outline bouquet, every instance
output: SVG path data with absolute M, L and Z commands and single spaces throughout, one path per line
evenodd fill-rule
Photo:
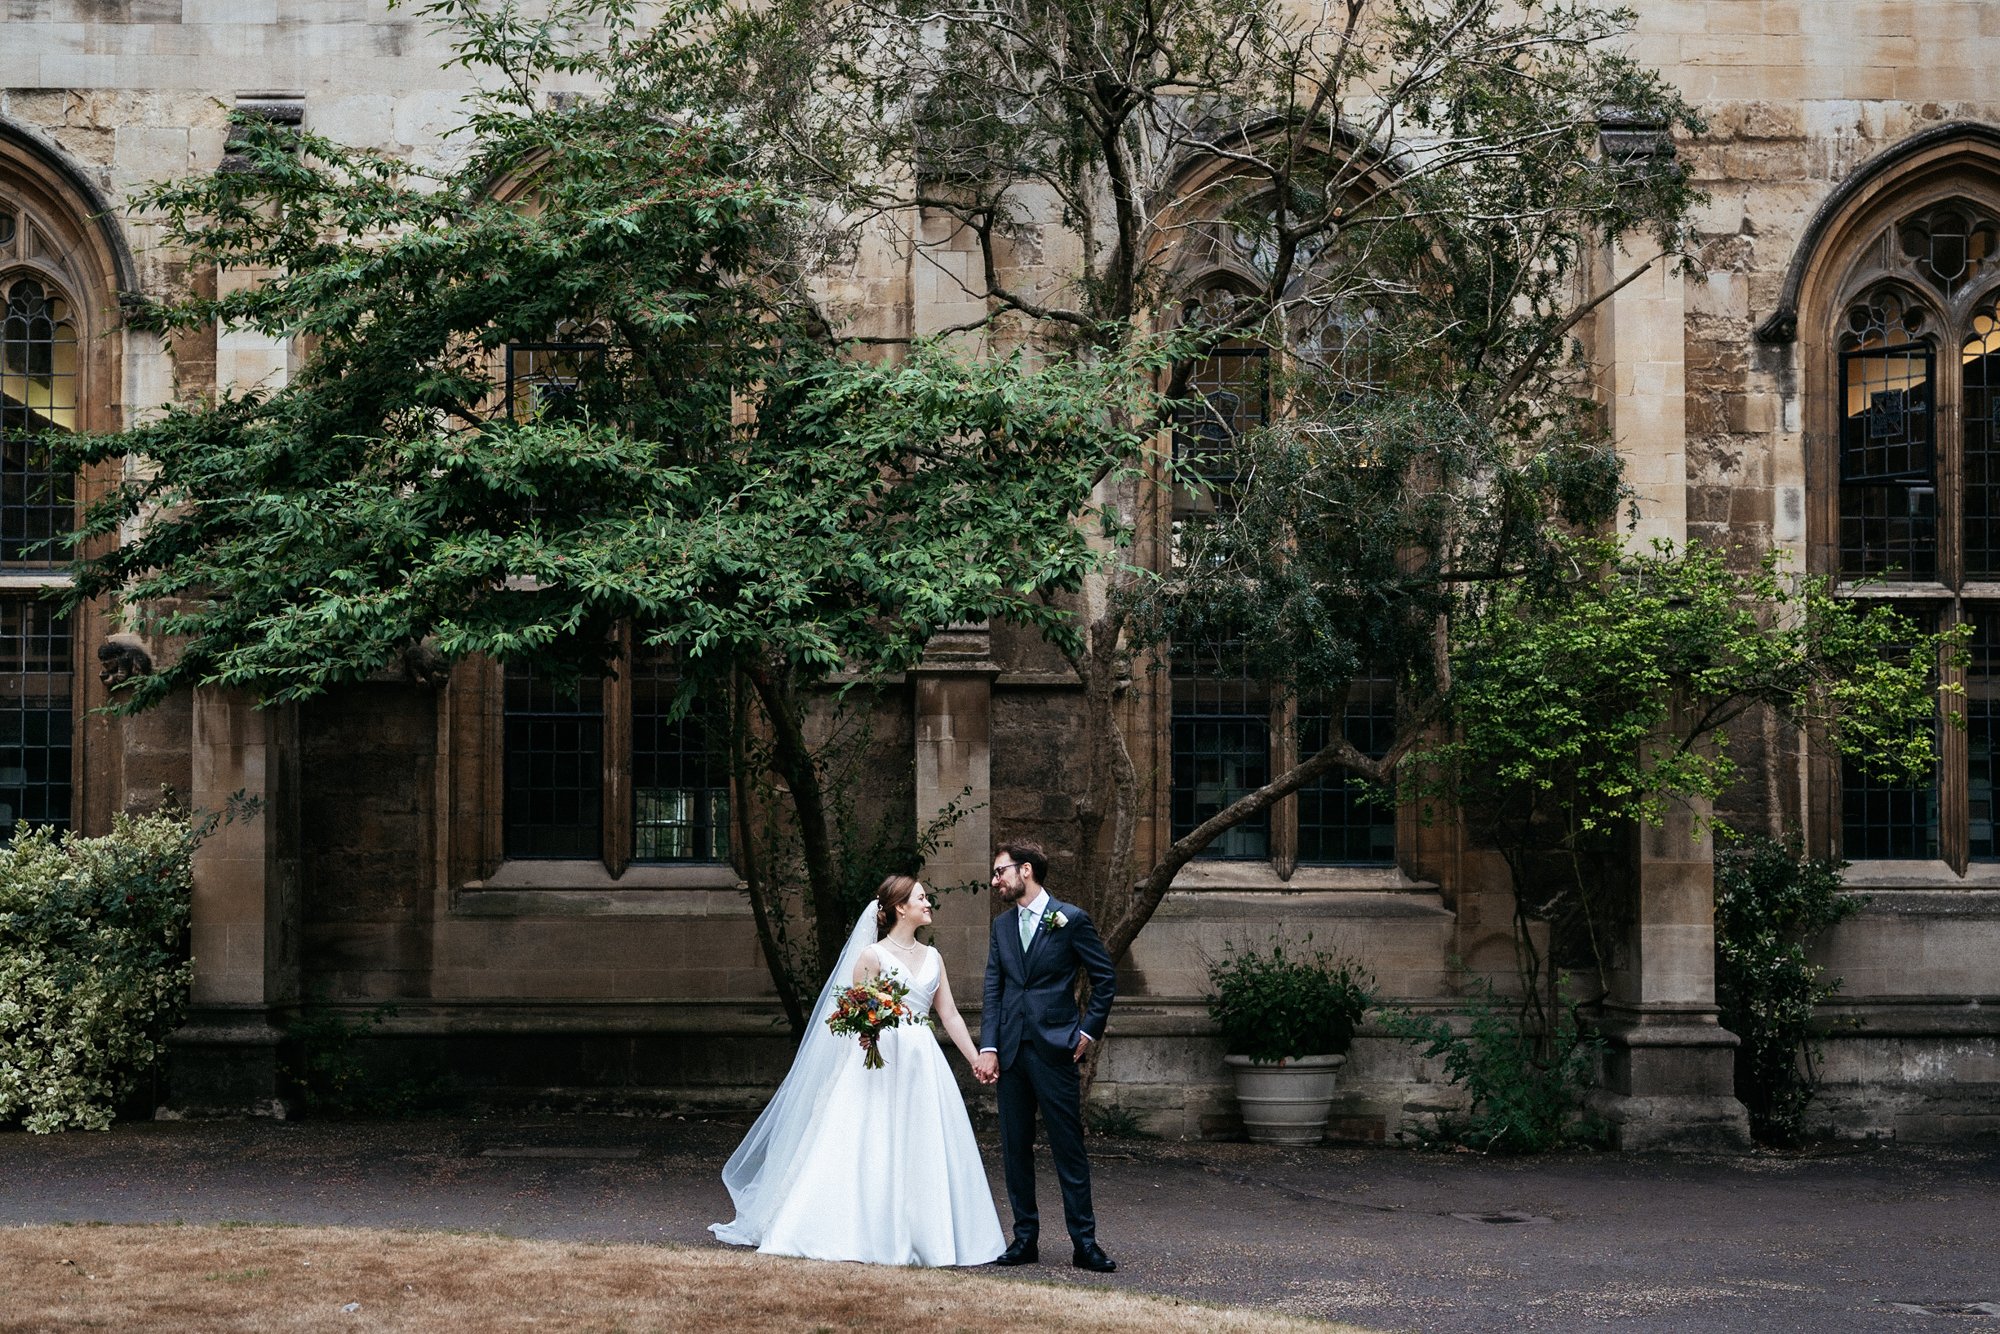
M 833 1012 L 826 1021 L 831 1033 L 855 1035 L 864 1052 L 864 1068 L 884 1068 L 878 1047 L 880 1033 L 908 1021 L 911 1014 L 905 1002 L 909 987 L 886 976 L 877 976 L 866 983 L 848 988 L 840 992 Z

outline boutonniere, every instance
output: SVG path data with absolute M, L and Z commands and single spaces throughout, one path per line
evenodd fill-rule
M 1044 916 L 1043 922 L 1047 930 L 1060 930 L 1067 926 L 1069 918 L 1059 909 L 1055 909 Z

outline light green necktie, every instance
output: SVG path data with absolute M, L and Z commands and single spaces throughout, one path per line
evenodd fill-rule
M 1016 910 L 1019 923 L 1021 943 L 1024 953 L 1028 947 L 1034 931 L 1035 917 L 1024 908 Z

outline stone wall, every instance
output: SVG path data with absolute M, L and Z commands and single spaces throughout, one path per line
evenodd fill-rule
M 298 773 L 298 846 L 288 852 L 240 830 L 239 863 L 297 868 L 297 884 L 262 901 L 297 905 L 297 938 L 272 921 L 206 921 L 198 942 L 204 974 L 244 984 L 221 999 L 255 1008 L 306 999 L 358 1017 L 394 1000 L 386 1039 L 453 1065 L 472 1087 L 516 1093 L 597 1087 L 690 1105 L 754 1103 L 784 1062 L 770 986 L 731 875 L 646 888 L 463 870 L 448 851 L 454 821 L 486 815 L 452 786 L 450 697 L 385 683 L 344 692 L 299 712 L 295 743 L 232 769 L 195 753 L 197 704 L 183 698 L 111 731 L 121 758 L 93 779 L 116 793 L 92 809 L 151 805 L 163 784 L 185 795 L 228 774 Z M 2000 126 L 2000 5 L 1963 0 L 1642 0 L 1632 54 L 1671 77 L 1705 112 L 1709 128 L 1678 146 L 1710 200 L 1698 212 L 1695 269 L 1681 276 L 1658 264 L 1594 322 L 1599 384 L 1641 499 L 1641 533 L 1808 557 L 1807 385 L 1799 344 L 1757 341 L 1815 211 L 1867 161 L 1927 127 L 1960 120 Z M 229 107 L 242 97 L 296 95 L 310 131 L 428 163 L 453 150 L 443 134 L 463 119 L 461 75 L 440 69 L 448 48 L 411 9 L 354 0 L 15 0 L 0 45 L 0 117 L 62 156 L 112 205 L 146 294 L 158 297 L 214 281 L 156 246 L 150 229 L 119 202 L 147 183 L 220 163 Z M 1498 859 L 1461 846 L 1455 830 L 1409 823 L 1403 872 L 1319 875 L 1192 867 L 1131 954 L 1099 1094 L 1168 1134 L 1226 1133 L 1233 1116 L 1200 1002 L 1202 952 L 1283 929 L 1310 929 L 1375 970 L 1391 998 L 1436 1010 L 1460 984 L 1450 961 L 1499 977 L 1511 967 L 1511 897 Z M 1826 945 L 1826 960 L 1847 980 L 1828 1042 L 1826 1116 L 1839 1133 L 1927 1136 L 1992 1128 L 2000 956 L 1993 883 L 1857 867 L 1876 901 Z M 1002 626 L 937 697 L 986 701 L 968 742 L 935 716 L 919 727 L 915 686 L 886 693 L 853 792 L 869 814 L 922 803 L 904 781 L 920 743 L 990 776 L 971 830 L 1036 836 L 1055 850 L 1054 888 L 1072 868 L 1079 702 L 1059 655 L 1027 634 Z M 241 338 L 190 337 L 170 349 L 126 332 L 119 384 L 93 386 L 126 421 L 223 384 L 282 378 L 290 350 Z M 971 314 L 941 269 L 910 266 L 884 242 L 870 242 L 827 285 L 832 300 L 873 334 L 939 329 Z M 1375 1139 L 1449 1098 L 1410 1050 L 1368 1031 L 1355 1050 L 1337 1118 L 1340 1134 Z M 1745 779 L 1721 807 L 1741 824 L 1778 831 L 1824 811 L 1807 748 L 1767 726 L 1737 750 Z M 951 896 L 939 930 L 963 1002 L 975 998 L 991 898 Z M 1049 228 L 1017 257 L 1029 287 L 1061 271 L 1063 238 Z M 248 891 L 218 871 L 216 910 L 252 916 Z M 218 942 L 232 923 L 257 947 L 238 970 Z M 1598 265 L 1607 283 L 1649 258 L 1636 244 Z M 252 719 L 217 712 L 212 727 L 250 729 Z M 1163 792 L 1165 778 L 1145 755 L 1145 781 Z
M 303 937 L 303 993 L 307 1001 L 425 997 L 430 992 L 435 800 L 435 695 L 408 686 L 368 685 L 338 691 L 301 709 L 301 768 L 305 786 L 301 842 Z
M 1823 1013 L 1822 1093 L 1809 1118 L 1839 1136 L 1924 1141 L 2000 1136 L 2000 938 L 2000 868 L 1977 867 L 1966 886 L 1942 889 L 1893 885 L 1871 890 L 1862 911 L 1830 933 L 1813 957 L 1841 987 Z
M 1697 214 L 1696 270 L 1686 278 L 1686 433 L 1688 537 L 1733 547 L 1745 563 L 1776 548 L 1797 568 L 1809 568 L 1808 509 L 1816 483 L 1807 456 L 1811 384 L 1805 340 L 1760 342 L 1756 331 L 1776 312 L 1786 276 L 1817 212 L 1864 164 L 1926 129 L 1952 122 L 2000 123 L 2000 71 L 1988 57 L 2000 29 L 2000 7 L 1950 0 L 1860 4 L 1847 0 L 1693 0 L 1642 5 L 1634 56 L 1666 73 L 1706 114 L 1709 129 L 1680 147 L 1710 201 Z M 1928 1138 L 1993 1130 L 2000 967 L 1981 870 L 1964 880 L 1941 863 L 1906 866 L 1878 863 L 1852 869 L 1849 882 L 1873 898 L 1864 914 L 1841 927 L 1821 952 L 1846 986 L 1832 1009 L 1821 1116 L 1835 1133 Z M 1721 809 L 1739 827 L 1771 834 L 1804 827 L 1819 853 L 1830 847 L 1827 761 L 1768 723 L 1737 756 L 1745 775 Z

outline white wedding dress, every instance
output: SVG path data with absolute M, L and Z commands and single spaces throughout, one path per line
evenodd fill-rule
M 997 1212 L 963 1100 L 937 1038 L 926 1023 L 943 971 L 936 949 L 926 946 L 922 960 L 906 968 L 885 948 L 876 950 L 884 971 L 907 985 L 913 1019 L 880 1035 L 881 1069 L 867 1069 L 859 1042 L 824 1031 L 835 982 L 852 976 L 852 960 L 845 956 L 823 996 L 791 1074 L 723 1172 L 739 1215 L 732 1223 L 710 1226 L 720 1240 L 772 1254 L 893 1265 L 962 1266 L 989 1263 L 1005 1250 Z M 873 905 L 849 945 L 873 942 Z

